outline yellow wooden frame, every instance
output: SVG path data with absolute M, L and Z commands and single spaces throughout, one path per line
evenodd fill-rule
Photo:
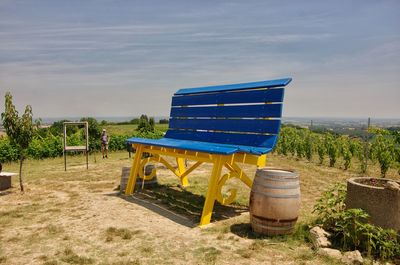
M 200 222 L 200 227 L 210 223 L 215 200 L 224 205 L 228 205 L 233 202 L 236 196 L 236 189 L 229 190 L 229 196 L 225 198 L 222 194 L 222 188 L 226 181 L 234 177 L 238 178 L 250 188 L 253 182 L 243 171 L 237 163 L 241 163 L 255 165 L 259 167 L 265 166 L 266 162 L 266 155 L 255 155 L 243 153 L 237 153 L 229 155 L 214 154 L 156 146 L 140 144 L 132 144 L 132 147 L 136 149 L 136 153 L 133 160 L 129 178 L 125 192 L 125 196 L 133 194 L 137 177 L 144 179 L 151 179 L 156 173 L 154 168 L 150 176 L 143 175 L 143 167 L 150 161 L 162 163 L 180 179 L 182 186 L 188 186 L 188 181 L 187 176 L 200 165 L 204 163 L 212 163 L 213 165 L 211 176 L 209 180 L 208 188 Z M 173 166 L 161 156 L 170 156 L 176 158 L 177 168 Z M 185 167 L 184 159 L 196 161 L 195 164 L 188 168 Z M 142 159 L 142 154 L 146 152 L 153 156 Z M 223 166 L 230 172 L 221 176 Z

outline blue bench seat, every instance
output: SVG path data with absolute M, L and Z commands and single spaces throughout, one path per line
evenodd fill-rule
M 188 150 L 207 153 L 228 155 L 240 152 L 246 153 L 250 153 L 255 155 L 259 155 L 267 153 L 271 151 L 271 148 L 237 145 L 233 145 L 216 143 L 206 142 L 187 140 L 174 139 L 168 138 L 155 139 L 135 138 L 131 138 L 127 139 L 127 144 L 140 144 L 152 146 L 157 146 L 176 149 Z

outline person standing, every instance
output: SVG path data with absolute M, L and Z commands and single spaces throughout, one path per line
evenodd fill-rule
M 108 158 L 108 143 L 109 141 L 108 136 L 106 132 L 106 129 L 104 129 L 102 130 L 101 139 L 101 149 L 103 157 L 103 159 L 106 158 Z

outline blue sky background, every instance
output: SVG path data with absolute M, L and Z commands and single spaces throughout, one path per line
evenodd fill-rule
M 28 1 L 0 0 L 0 95 L 3 99 L 5 91 L 11 91 L 18 107 L 28 104 L 32 104 L 35 116 L 46 117 L 75 116 L 136 116 L 143 113 L 160 116 L 168 116 L 171 96 L 178 88 L 263 80 L 291 76 L 293 80 L 286 91 L 284 116 L 400 118 L 400 1 L 186 1 L 117 1 L 113 0 L 85 1 Z M 0 109 L 4 110 L 4 103 L 2 98 Z

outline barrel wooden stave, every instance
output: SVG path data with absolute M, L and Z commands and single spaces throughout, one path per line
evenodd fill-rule
M 250 196 L 250 217 L 253 230 L 257 233 L 269 235 L 289 234 L 289 233 L 293 232 L 298 216 L 298 212 L 300 207 L 300 188 L 298 174 L 292 171 L 268 168 L 258 169 L 253 184 Z
M 120 192 L 123 193 L 124 193 L 127 185 L 130 174 L 131 167 L 123 167 L 122 170 L 120 185 Z M 157 176 L 155 176 L 150 180 L 145 180 L 144 183 L 145 186 L 149 186 L 157 184 Z M 145 175 L 148 176 L 152 173 L 152 171 L 155 167 L 155 166 L 150 164 L 145 166 Z M 136 179 L 136 184 L 134 185 L 142 185 L 143 179 L 142 180 L 139 176 L 139 174 Z

